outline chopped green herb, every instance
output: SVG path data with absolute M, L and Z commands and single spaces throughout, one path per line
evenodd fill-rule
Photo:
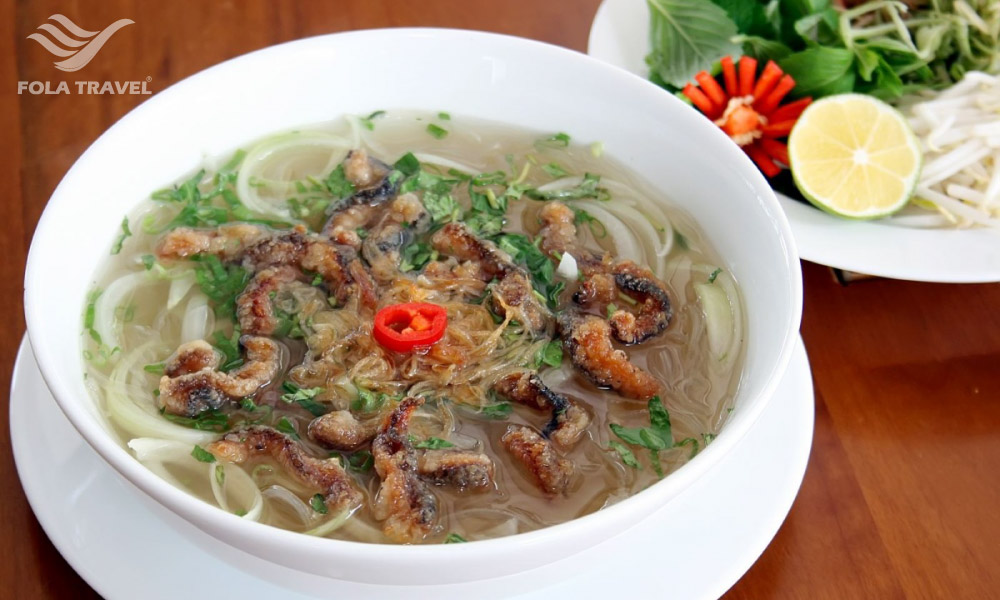
M 310 505 L 315 512 L 319 514 L 328 514 L 328 508 L 325 502 L 325 500 L 322 494 L 316 493 L 310 500 Z
M 246 516 L 247 512 L 246 510 L 241 509 L 237 509 L 234 513 L 237 517 L 242 517 Z
M 346 177 L 343 164 L 339 165 L 324 179 L 323 183 L 330 194 L 339 199 L 351 196 L 355 191 L 355 186 Z
M 423 200 L 424 206 L 430 214 L 434 223 L 445 223 L 459 220 L 462 215 L 462 210 L 458 202 L 448 193 L 442 194 L 429 190 L 424 193 Z
M 562 166 L 554 162 L 546 164 L 541 167 L 544 171 L 552 177 L 557 179 L 563 177 L 567 176 L 569 174 Z
M 553 367 L 559 367 L 563 359 L 563 351 L 561 343 L 557 341 L 548 341 L 537 353 L 535 359 L 535 368 L 545 365 Z
M 451 115 L 449 113 L 445 112 L 439 112 L 438 115 L 437 115 L 439 119 L 444 120 L 449 120 L 451 119 Z
M 608 447 L 617 453 L 624 464 L 637 470 L 641 469 L 641 466 L 634 454 L 630 449 L 623 444 L 615 440 L 611 440 Z
M 121 228 L 122 232 L 113 245 L 111 251 L 112 256 L 120 253 L 125 240 L 132 235 L 129 226 L 129 222 L 127 216 L 122 219 Z
M 194 445 L 191 455 L 197 460 L 201 462 L 210 463 L 216 462 L 215 456 L 198 445 Z
M 558 298 L 565 286 L 564 282 L 555 280 L 555 270 L 552 261 L 527 236 L 520 234 L 502 234 L 496 237 L 497 245 L 511 256 L 514 261 L 525 265 L 532 278 L 534 287 L 549 304 L 553 309 L 558 303 Z
M 225 469 L 223 464 L 217 464 L 214 470 L 215 479 L 219 486 L 224 485 L 225 479 Z
M 227 337 L 222 331 L 218 331 L 214 332 L 213 337 L 214 341 L 212 345 L 224 354 L 224 359 L 220 369 L 224 372 L 228 372 L 242 365 L 243 361 L 240 351 L 239 342 L 241 331 L 236 326 L 231 337 Z
M 218 316 L 231 318 L 235 316 L 235 306 L 236 298 L 242 293 L 250 279 L 251 273 L 241 266 L 233 264 L 224 264 L 217 256 L 205 254 L 193 257 L 196 280 L 202 290 L 210 300 Z
M 151 270 L 156 263 L 155 258 L 152 254 L 146 254 L 141 257 L 142 264 L 143 264 L 146 271 Z
M 507 419 L 514 409 L 509 402 L 502 402 L 484 406 L 477 412 L 482 416 L 490 419 L 499 420 L 503 420 Z
M 326 406 L 314 400 L 315 396 L 324 390 L 320 387 L 308 388 L 302 388 L 291 382 L 287 381 L 281 384 L 286 393 L 281 396 L 282 401 L 297 404 L 315 416 L 320 416 L 328 412 Z
M 571 138 L 567 133 L 560 132 L 538 141 L 534 144 L 538 147 L 550 147 L 565 148 L 569 146 Z
M 379 110 L 373 112 L 366 117 L 361 118 L 360 122 L 363 126 L 369 130 L 374 131 L 374 120 L 386 114 L 385 110 Z
M 435 124 L 432 123 L 427 125 L 426 129 L 429 134 L 433 137 L 440 140 L 447 136 L 449 132 L 445 129 Z
M 102 292 L 100 289 L 95 289 L 88 293 L 84 316 L 84 327 L 88 332 L 90 336 L 98 345 L 102 345 L 101 337 L 94 327 L 96 315 L 96 303 Z
M 691 446 L 690 458 L 694 458 L 698 453 L 700 449 L 699 442 L 694 438 L 689 437 L 682 440 L 676 444 L 676 447 L 681 447 L 687 445 Z
M 711 433 L 703 433 L 702 436 L 703 442 L 706 446 L 712 442 L 715 438 L 717 434 Z
M 675 241 L 680 248 L 685 251 L 690 250 L 690 245 L 686 237 L 678 230 L 674 228 L 674 237 Z
M 456 533 L 452 532 L 445 538 L 444 542 L 445 544 L 458 543 L 465 543 L 468 541 L 463 537 Z
M 346 459 L 346 468 L 350 471 L 360 473 L 370 471 L 374 464 L 374 458 L 371 452 L 364 450 L 351 453 Z
M 610 303 L 606 308 L 606 318 L 610 320 L 614 313 L 618 311 L 618 306 L 614 303 Z
M 161 362 L 159 363 L 148 364 L 143 367 L 144 371 L 150 373 L 160 375 L 164 374 L 165 367 L 165 363 Z
M 436 259 L 438 255 L 437 251 L 431 248 L 430 244 L 421 242 L 408 244 L 402 251 L 400 265 L 400 272 L 419 271 L 430 262 Z
M 281 417 L 274 428 L 296 440 L 301 439 L 295 427 L 287 417 Z
M 719 274 L 722 272 L 722 268 L 716 268 L 710 275 L 708 278 L 708 283 L 714 283 Z
M 258 408 L 251 397 L 244 397 L 239 401 L 240 407 L 244 410 L 248 412 L 254 412 Z
M 602 201 L 608 201 L 611 197 L 607 189 L 599 186 L 601 177 L 587 172 L 580 183 L 573 187 L 543 191 L 533 188 L 525 190 L 524 194 L 533 199 L 542 201 L 555 200 L 565 201 L 577 199 L 592 198 Z
M 438 449 L 454 447 L 454 444 L 441 438 L 436 437 L 432 437 L 422 440 L 416 440 L 411 435 L 411 442 L 414 448 L 421 449 Z
M 395 162 L 394 168 L 408 177 L 416 174 L 420 169 L 420 164 L 418 159 L 410 152 L 408 152 Z
M 207 431 L 222 432 L 226 431 L 230 428 L 228 416 L 220 411 L 215 409 L 207 410 L 193 417 L 186 417 L 166 412 L 162 407 L 159 412 L 166 419 L 176 424 L 199 430 Z
M 654 396 L 648 403 L 650 426 L 641 428 L 627 428 L 614 423 L 608 425 L 615 435 L 626 443 L 645 448 L 649 450 L 654 470 L 662 477 L 662 469 L 659 462 L 659 451 L 675 447 L 669 415 L 658 396 Z
M 364 413 L 372 413 L 378 411 L 390 397 L 384 393 L 374 391 L 359 385 L 355 384 L 358 391 L 358 396 L 352 403 L 350 408 L 354 411 Z
M 570 206 L 574 213 L 574 224 L 579 225 L 586 224 L 596 239 L 601 239 L 607 236 L 607 231 L 604 225 L 589 213 L 585 210 L 576 207 Z

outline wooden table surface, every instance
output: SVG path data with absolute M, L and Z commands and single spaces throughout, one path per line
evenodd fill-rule
M 815 379 L 815 442 L 801 491 L 784 525 L 765 553 L 725 598 L 1000 598 L 1000 297 L 1000 285 L 946 285 L 871 279 L 841 287 L 824 266 L 804 262 L 805 306 L 802 331 Z M 458 0 L 340 0 L 289 2 L 105 2 L 0 0 L 0 301 L 8 310 L 0 325 L 0 389 L 9 390 L 12 363 L 23 333 L 22 284 L 25 257 L 35 224 L 51 192 L 74 161 L 103 130 L 147 97 L 127 95 L 17 95 L 17 81 L 144 80 L 153 93 L 212 64 L 268 45 L 316 34 L 390 26 L 441 26 L 495 31 L 542 40 L 585 52 L 588 30 L 599 0 L 505 0 L 501 2 Z M 96 596 L 55 550 L 36 521 L 20 487 L 11 452 L 8 427 L 0 427 L 0 593 L 1 598 L 82 598 Z M 71 74 L 55 70 L 51 56 L 27 36 L 52 13 L 62 13 L 86 29 L 98 30 L 122 17 L 136 21 L 116 34 L 85 69 Z

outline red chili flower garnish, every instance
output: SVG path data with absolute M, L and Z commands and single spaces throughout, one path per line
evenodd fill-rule
M 730 56 L 721 59 L 723 86 L 705 70 L 695 76 L 698 86 L 688 83 L 681 92 L 702 112 L 727 133 L 733 141 L 740 145 L 766 176 L 772 177 L 780 172 L 781 168 L 775 161 L 788 166 L 787 144 L 778 139 L 787 137 L 798 118 L 811 101 L 809 96 L 781 106 L 781 101 L 795 86 L 794 79 L 782 71 L 774 61 L 769 61 L 757 80 L 757 60 L 744 56 L 739 59 L 738 70 Z
M 432 345 L 443 337 L 447 324 L 447 313 L 443 307 L 428 303 L 405 303 L 387 306 L 376 313 L 374 321 L 373 337 L 382 346 L 390 350 L 403 353 L 412 351 L 415 347 Z

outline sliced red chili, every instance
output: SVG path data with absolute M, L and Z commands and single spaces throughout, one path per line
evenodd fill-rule
M 447 313 L 443 307 L 428 303 L 406 303 L 388 306 L 378 311 L 375 316 L 373 332 L 374 339 L 384 347 L 390 350 L 403 353 L 412 351 L 415 347 L 432 345 L 443 337 L 447 324 Z

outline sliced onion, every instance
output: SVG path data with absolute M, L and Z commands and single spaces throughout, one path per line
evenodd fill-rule
M 214 313 L 209 306 L 207 297 L 203 293 L 198 293 L 188 302 L 182 323 L 181 332 L 181 344 L 189 341 L 206 339 L 214 326 Z

